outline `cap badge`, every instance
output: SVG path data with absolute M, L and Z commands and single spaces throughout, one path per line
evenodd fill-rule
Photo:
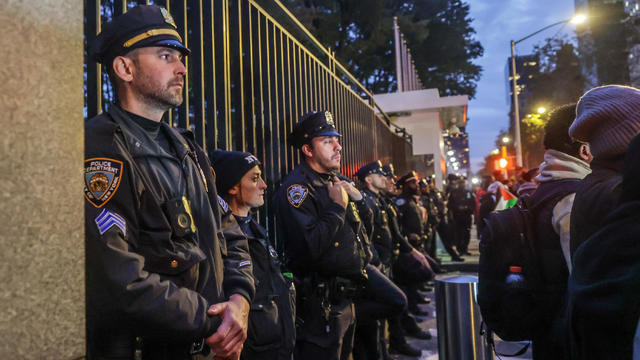
M 177 26 L 171 14 L 165 8 L 161 8 L 161 13 L 165 21 L 165 22 L 169 24 L 175 28 L 177 28 Z
M 325 119 L 327 124 L 331 126 L 334 126 L 334 121 L 333 116 L 329 111 L 325 111 Z

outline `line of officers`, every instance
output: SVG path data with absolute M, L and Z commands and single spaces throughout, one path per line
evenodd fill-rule
M 441 269 L 435 255 L 435 235 L 438 231 L 455 259 L 461 260 L 449 242 L 443 194 L 412 172 L 394 182 L 393 166 L 374 162 L 363 166 L 356 174 L 362 190 L 339 173 L 342 149 L 331 112 L 315 111 L 302 116 L 287 141 L 301 152 L 304 160 L 284 180 L 273 198 L 277 231 L 282 248 L 278 254 L 265 228 L 254 219 L 251 212 L 264 204 L 265 186 L 260 161 L 250 153 L 216 150 L 206 153 L 196 142 L 192 133 L 169 126 L 160 120 L 168 110 L 182 103 L 185 71 L 183 58 L 189 54 L 169 13 L 162 7 L 142 4 L 106 23 L 91 49 L 90 56 L 105 66 L 118 98 L 107 111 L 85 122 L 85 178 L 87 353 L 89 359 L 338 359 L 376 359 L 388 357 L 384 336 L 384 321 L 389 324 L 391 350 L 416 357 L 421 353 L 407 344 L 405 335 L 428 339 L 430 334 L 421 330 L 412 314 L 423 315 L 417 304 L 428 301 L 418 291 Z

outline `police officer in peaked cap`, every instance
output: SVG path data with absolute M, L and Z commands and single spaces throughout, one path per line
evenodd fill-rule
M 340 135 L 336 129 L 333 115 L 327 111 L 312 111 L 302 116 L 289 137 L 289 142 L 303 153 L 303 161 L 288 174 L 274 198 L 286 258 L 296 280 L 298 304 L 297 309 L 298 328 L 295 353 L 295 359 L 347 359 L 352 349 L 355 319 L 353 299 L 363 286 L 366 275 L 365 268 L 371 256 L 367 248 L 367 237 L 354 201 L 362 201 L 361 193 L 338 173 L 341 161 Z
M 163 8 L 151 5 L 135 7 L 105 25 L 93 45 L 91 56 L 106 67 L 119 100 L 105 112 L 85 122 L 85 178 L 87 341 L 88 359 L 201 359 L 238 357 L 245 339 L 250 303 L 255 291 L 246 237 L 216 191 L 216 185 L 209 160 L 190 132 L 175 129 L 160 121 L 168 109 L 182 104 L 185 69 L 182 58 L 189 54 L 169 13 Z
M 380 161 L 374 161 L 363 166 L 355 173 L 362 185 L 363 200 L 359 209 L 361 214 L 372 214 L 368 217 L 361 216 L 379 259 L 377 263 L 367 265 L 367 272 L 369 279 L 364 295 L 356 301 L 357 326 L 354 353 L 354 359 L 368 359 L 389 358 L 385 337 L 384 324 L 386 319 L 394 319 L 400 316 L 406 310 L 407 302 L 405 294 L 389 278 L 395 249 L 394 240 L 389 225 L 389 220 L 386 207 L 382 199 L 382 192 L 386 190 L 386 173 L 383 169 Z M 378 349 L 382 350 L 382 355 Z

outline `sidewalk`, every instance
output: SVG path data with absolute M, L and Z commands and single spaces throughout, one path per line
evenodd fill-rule
M 438 360 L 438 345 L 436 315 L 436 300 L 434 292 L 428 292 L 422 294 L 431 299 L 431 303 L 427 305 L 418 305 L 424 310 L 428 311 L 430 315 L 427 317 L 416 317 L 416 319 L 423 321 L 418 324 L 424 330 L 430 332 L 433 338 L 429 340 L 421 340 L 408 337 L 407 341 L 415 347 L 422 350 L 422 355 L 419 360 Z M 471 231 L 471 240 L 469 250 L 470 255 L 464 256 L 465 262 L 461 263 L 457 262 L 452 262 L 447 253 L 438 255 L 442 261 L 443 267 L 448 271 L 447 276 L 452 272 L 457 272 L 474 275 L 477 275 L 477 271 L 479 259 L 479 252 L 478 248 L 479 242 L 476 235 L 475 225 Z M 503 353 L 512 354 L 518 351 L 527 342 L 518 343 L 508 342 L 504 342 L 496 336 L 493 337 L 496 344 L 497 351 Z M 518 357 L 510 357 L 507 359 L 518 360 L 528 360 L 532 359 L 531 348 L 529 348 L 526 353 Z M 392 354 L 392 358 L 396 360 L 404 360 L 417 359 L 401 355 Z M 460 360 L 458 359 L 445 359 L 448 360 Z

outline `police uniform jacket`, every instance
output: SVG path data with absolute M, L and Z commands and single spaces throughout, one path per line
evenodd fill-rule
M 406 237 L 414 234 L 420 237 L 424 236 L 424 228 L 420 208 L 414 196 L 402 194 L 396 199 L 395 203 L 399 210 L 400 216 L 400 225 L 403 233 Z
M 210 317 L 206 313 L 210 305 L 226 301 L 231 294 L 241 294 L 250 301 L 255 291 L 246 239 L 234 219 L 219 205 L 209 160 L 187 131 L 182 135 L 175 129 L 162 124 L 174 151 L 168 154 L 117 106 L 111 106 L 109 111 L 87 121 L 85 125 L 85 198 L 87 286 L 87 328 L 90 358 L 128 354 L 140 342 L 161 341 L 170 344 L 191 344 L 214 333 L 222 320 L 218 316 Z
M 381 196 L 380 199 L 386 210 L 386 212 L 389 222 L 389 227 L 394 243 L 394 247 L 398 248 L 400 253 L 406 253 L 410 252 L 414 249 L 408 241 L 407 237 L 403 235 L 400 227 L 399 218 L 399 210 L 395 204 L 395 200 L 387 196 Z
M 248 237 L 250 253 L 253 261 L 253 271 L 256 288 L 256 293 L 251 308 L 249 319 L 248 336 L 244 346 L 242 358 L 247 359 L 261 358 L 260 353 L 278 353 L 277 359 L 290 360 L 295 341 L 295 288 L 291 280 L 284 277 L 281 272 L 281 266 L 277 253 L 269 241 L 267 231 L 251 216 L 246 217 L 236 217 L 243 231 Z
M 331 200 L 328 193 L 327 184 L 334 175 L 317 173 L 303 160 L 287 177 L 275 197 L 285 248 L 285 253 L 290 266 L 294 273 L 304 276 L 315 274 L 326 276 L 360 276 L 369 259 L 367 258 L 365 233 L 355 204 L 350 201 L 346 209 Z
M 368 233 L 381 262 L 385 264 L 389 264 L 392 258 L 393 252 L 395 248 L 391 232 L 389 225 L 389 221 L 386 208 L 379 195 L 367 188 L 362 191 L 363 197 L 363 203 L 368 209 L 371 215 L 371 221 L 369 222 L 364 221 Z

